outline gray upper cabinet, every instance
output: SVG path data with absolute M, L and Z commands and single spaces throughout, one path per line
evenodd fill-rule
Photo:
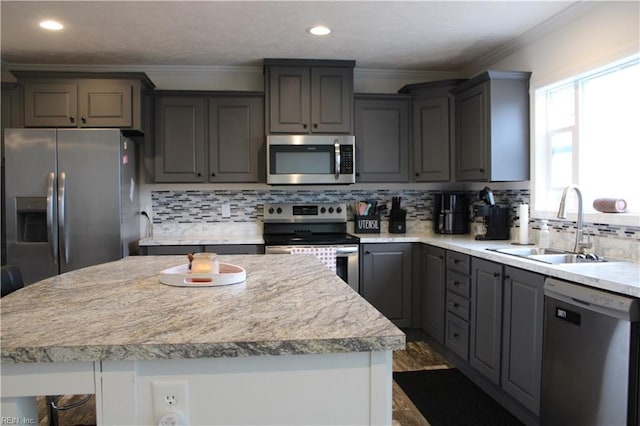
M 487 71 L 469 80 L 452 90 L 455 98 L 456 181 L 523 181 L 529 179 L 529 80 L 531 72 L 522 72 Z
M 26 127 L 98 127 L 103 128 L 110 127 L 143 132 L 143 124 L 141 106 L 141 98 L 144 90 L 151 89 L 153 85 L 144 74 L 115 74 L 109 78 L 87 78 L 87 74 L 77 73 L 42 73 L 17 71 L 17 75 L 24 87 L 24 123 Z
M 544 296 L 543 289 L 545 276 L 507 266 L 504 267 L 504 298 L 502 372 L 501 385 L 504 390 L 535 414 L 539 414 L 540 404 L 540 393 L 542 358 L 543 320 Z
M 266 120 L 269 133 L 298 133 L 302 134 L 313 133 L 344 133 L 351 134 L 353 130 L 353 75 L 354 61 L 265 59 Z
M 155 104 L 156 109 L 155 182 L 257 182 L 264 177 L 264 98 L 261 93 L 247 92 L 233 94 L 210 92 L 159 92 Z
M 414 84 L 404 86 L 399 92 L 414 95 L 413 108 L 413 140 L 412 147 L 413 151 L 412 180 L 416 182 L 426 182 L 449 181 L 451 177 L 451 154 L 453 142 L 453 133 L 454 99 L 450 91 L 464 81 L 456 79 Z
M 155 148 L 156 164 L 155 178 L 156 182 L 206 182 L 206 98 L 202 97 L 178 96 L 158 96 L 156 100 L 156 141 Z
M 503 294 L 502 265 L 476 258 L 472 258 L 471 271 L 471 320 L 469 364 L 498 386 L 500 385 L 502 337 L 502 300 Z
M 209 167 L 209 182 L 259 182 L 259 174 L 264 174 L 264 167 L 260 167 L 265 163 L 263 150 L 264 142 L 264 97 L 253 96 L 249 97 L 236 97 L 222 96 L 209 98 L 209 127 L 208 131 Z
M 356 171 L 356 181 L 361 182 L 409 182 L 409 143 L 410 97 L 403 95 L 356 95 L 355 100 Z

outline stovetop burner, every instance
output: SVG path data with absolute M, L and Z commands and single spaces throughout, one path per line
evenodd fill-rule
M 347 212 L 346 203 L 295 204 L 288 203 L 286 204 L 264 204 L 264 229 L 263 236 L 266 246 L 285 245 L 335 245 L 358 244 L 360 238 L 346 233 Z

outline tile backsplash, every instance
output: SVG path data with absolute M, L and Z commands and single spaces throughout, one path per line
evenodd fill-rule
M 163 190 L 151 191 L 153 225 L 160 229 L 185 229 L 180 225 L 219 225 L 237 223 L 248 223 L 263 224 L 263 203 L 299 203 L 342 202 L 349 204 L 362 200 L 372 200 L 389 204 L 393 196 L 402 196 L 402 207 L 407 210 L 407 221 L 416 222 L 433 221 L 434 196 L 443 191 L 414 189 L 396 190 L 384 189 L 370 190 L 338 188 L 340 189 L 296 190 L 290 189 L 226 190 Z M 632 252 L 640 245 L 640 227 L 585 223 L 584 232 L 596 241 L 595 247 L 607 247 L 613 245 L 628 247 L 631 242 Z M 529 203 L 530 195 L 527 189 L 493 190 L 496 203 L 510 206 L 512 235 L 516 235 L 519 222 L 518 207 L 521 203 Z M 563 220 L 550 220 L 552 245 L 556 243 L 555 247 L 568 249 L 572 246 L 571 240 L 575 234 L 575 222 Z M 529 226 L 532 241 L 537 241 L 537 232 L 540 227 L 540 219 L 530 219 Z M 482 204 L 477 191 L 468 191 L 470 201 L 470 205 Z M 222 217 L 222 204 L 230 205 L 230 217 Z
M 333 189 L 329 190 L 219 190 L 151 191 L 154 225 L 171 222 L 177 223 L 218 222 L 250 222 L 263 220 L 262 207 L 264 203 L 305 203 L 344 202 L 349 204 L 362 200 L 373 200 L 382 203 L 390 203 L 392 196 L 402 196 L 402 207 L 407 210 L 407 220 L 431 220 L 434 204 L 434 195 L 442 191 L 424 190 L 391 190 L 387 189 L 373 190 L 350 190 Z M 497 204 L 511 205 L 512 220 L 517 219 L 517 204 L 528 203 L 529 195 L 528 190 L 494 191 Z M 226 218 L 222 217 L 221 210 L 223 204 L 230 204 L 231 217 Z M 482 203 L 478 198 L 477 192 L 468 192 L 473 203 Z

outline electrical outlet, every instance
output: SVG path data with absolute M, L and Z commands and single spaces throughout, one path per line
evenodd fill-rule
M 170 413 L 174 417 L 178 417 L 184 419 L 185 424 L 188 424 L 188 389 L 186 381 L 152 381 L 152 390 L 154 421 L 156 424 Z
M 230 204 L 228 203 L 224 203 L 226 204 L 222 204 L 221 213 L 222 217 L 225 218 L 229 218 L 231 215 Z

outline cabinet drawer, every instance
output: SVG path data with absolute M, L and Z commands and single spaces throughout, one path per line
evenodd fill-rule
M 471 266 L 470 256 L 463 254 L 451 251 L 447 251 L 446 256 L 446 261 L 447 269 L 453 271 L 466 275 L 470 275 L 470 264 Z
M 459 295 L 469 299 L 471 292 L 470 277 L 453 272 L 447 270 L 447 289 L 458 294 Z
M 469 324 L 466 322 L 447 312 L 446 330 L 445 345 L 466 361 L 468 361 L 469 333 Z
M 466 321 L 469 321 L 470 315 L 470 305 L 469 300 L 462 297 L 448 290 L 447 295 L 447 311 L 456 315 Z

